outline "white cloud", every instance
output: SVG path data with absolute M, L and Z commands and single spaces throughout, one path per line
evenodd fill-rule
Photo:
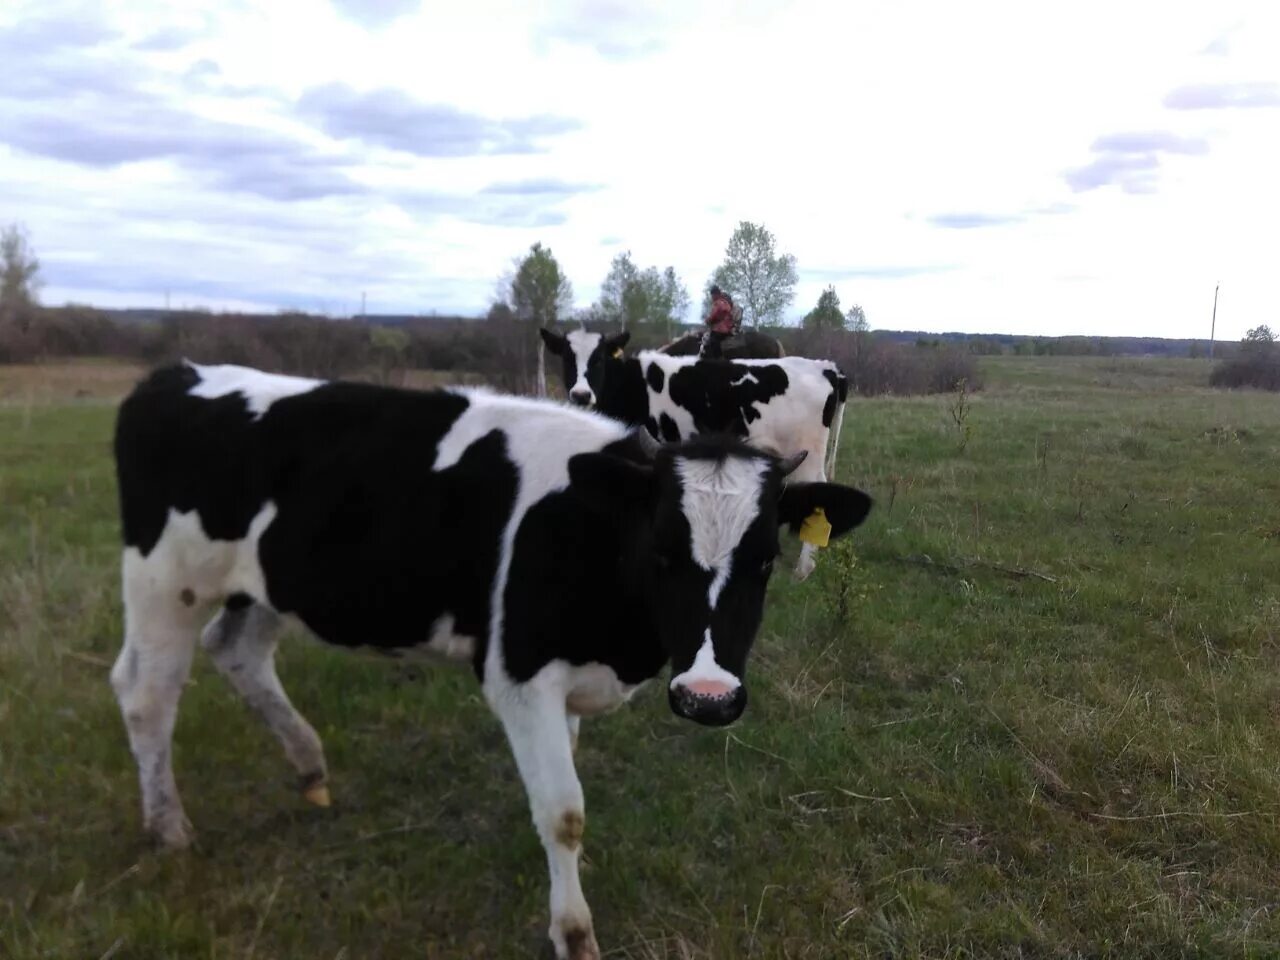
M 480 312 L 513 255 L 540 239 L 562 260 L 583 305 L 594 297 L 614 252 L 628 247 L 639 264 L 674 265 L 696 297 L 738 219 L 766 222 L 801 268 L 796 317 L 832 282 L 846 303 L 861 302 L 874 326 L 1049 333 L 1203 335 L 1215 281 L 1224 282 L 1218 329 L 1229 337 L 1274 317 L 1273 225 L 1279 221 L 1280 112 L 1269 107 L 1280 80 L 1280 15 L 1262 0 L 1116 4 L 1090 0 L 1066 8 L 1011 2 L 884 4 L 712 0 L 635 5 L 606 0 L 450 4 L 308 0 L 186 3 L 179 17 L 168 4 L 124 0 L 88 5 L 31 1 L 0 11 L 0 221 L 24 220 L 47 267 L 47 298 L 157 304 L 169 289 L 173 302 L 348 309 L 367 290 L 371 309 Z

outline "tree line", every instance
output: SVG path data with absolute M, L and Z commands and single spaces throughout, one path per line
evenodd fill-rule
M 515 320 L 538 325 L 551 325 L 573 319 L 586 323 L 612 324 L 623 330 L 651 329 L 673 339 L 684 325 L 692 303 L 688 288 L 673 266 L 639 265 L 629 250 L 616 254 L 601 284 L 599 299 L 584 310 L 573 312 L 573 284 L 549 247 L 536 242 L 501 278 L 488 318 L 499 322 Z M 785 311 L 793 302 L 798 278 L 795 256 L 778 251 L 775 235 L 764 225 L 742 220 L 734 230 L 725 248 L 723 259 L 703 285 L 700 311 L 705 311 L 713 285 L 727 292 L 742 310 L 744 324 L 756 328 L 780 325 Z M 39 265 L 25 230 L 14 224 L 0 234 L 0 266 L 4 270 L 0 292 L 0 337 L 10 353 L 19 352 L 32 322 L 39 284 Z M 821 330 L 867 330 L 866 316 L 858 305 L 843 313 L 833 286 L 826 289 L 802 323 L 804 327 Z
M 154 362 L 182 355 L 327 376 L 366 376 L 392 383 L 408 368 L 472 375 L 501 389 L 533 393 L 538 382 L 537 326 L 575 321 L 594 329 L 627 329 L 636 348 L 654 348 L 677 337 L 685 327 L 694 300 L 674 267 L 639 263 L 628 249 L 612 259 L 595 303 L 575 311 L 572 282 L 549 247 L 537 242 L 500 277 L 487 323 L 463 317 L 410 320 L 393 327 L 371 322 L 340 323 L 291 311 L 272 316 L 171 311 L 159 323 L 115 323 L 107 313 L 86 306 L 41 307 L 41 265 L 26 231 L 15 224 L 0 231 L 0 363 L 57 356 L 112 355 Z M 843 306 L 834 285 L 826 287 L 798 326 L 781 326 L 785 309 L 795 300 L 796 258 L 779 250 L 776 238 L 764 225 L 743 221 L 732 232 L 721 263 L 704 282 L 699 312 L 705 312 L 713 283 L 728 291 L 742 309 L 744 323 L 778 337 L 789 354 L 831 357 L 846 367 L 860 393 L 914 393 L 947 390 L 961 376 L 977 387 L 974 365 L 956 356 L 995 353 L 1046 355 L 1106 355 L 1133 351 L 1126 338 L 984 336 L 872 333 L 861 305 Z M 1280 349 L 1268 326 L 1251 329 L 1241 343 L 1219 343 L 1211 381 L 1214 386 L 1280 388 Z M 1186 341 L 1156 344 L 1187 354 Z M 1203 353 L 1203 344 L 1189 341 L 1191 354 Z
M 573 312 L 573 285 L 549 248 L 537 242 L 500 278 L 490 319 L 520 319 L 547 326 L 573 319 L 589 324 L 614 325 L 622 330 L 656 329 L 673 338 L 685 322 L 692 301 L 687 287 L 672 266 L 639 265 L 629 250 L 616 254 L 601 284 L 599 300 L 582 310 Z M 744 324 L 756 328 L 782 325 L 785 310 L 794 302 L 798 276 L 795 256 L 779 252 L 775 235 L 764 225 L 742 220 L 734 230 L 726 246 L 722 262 L 707 279 L 702 290 L 700 313 L 706 313 L 713 285 L 727 292 L 742 310 Z M 828 287 L 803 322 L 804 327 L 827 330 L 867 330 L 866 316 L 859 305 L 841 313 L 834 287 Z

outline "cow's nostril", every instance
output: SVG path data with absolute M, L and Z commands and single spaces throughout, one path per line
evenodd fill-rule
M 734 722 L 744 711 L 747 701 L 746 686 L 731 687 L 718 681 L 695 681 L 687 685 L 682 684 L 669 688 L 669 704 L 676 714 L 704 725 L 723 726 Z
M 686 685 L 685 689 L 696 696 L 700 696 L 717 698 L 726 696 L 731 693 L 734 688 L 721 681 L 711 680 L 696 680 Z

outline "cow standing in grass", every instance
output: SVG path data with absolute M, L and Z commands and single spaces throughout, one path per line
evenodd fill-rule
M 784 461 L 723 436 L 663 447 L 613 419 L 555 404 L 462 389 L 419 392 L 270 375 L 239 367 L 179 365 L 154 372 L 121 404 L 115 446 L 123 525 L 124 644 L 111 675 L 140 775 L 145 826 L 169 847 L 185 847 L 192 837 L 171 769 L 171 740 L 180 697 L 197 643 L 280 740 L 309 800 L 328 804 L 328 771 L 316 730 L 293 708 L 274 670 L 275 629 L 287 617 L 328 643 L 403 653 L 419 651 L 470 662 L 509 740 L 550 865 L 550 935 L 558 957 L 589 960 L 600 956 L 577 871 L 586 813 L 573 759 L 580 717 L 613 709 L 670 663 L 669 704 L 678 715 L 706 725 L 728 724 L 746 707 L 745 663 L 760 623 L 780 525 L 796 526 L 820 505 L 839 536 L 861 523 L 871 504 L 863 493 L 845 486 L 794 481 L 799 456 Z
M 672 356 L 655 351 L 643 351 L 630 359 L 622 354 L 630 333 L 607 336 L 578 329 L 563 336 L 544 328 L 540 331 L 547 348 L 560 359 L 565 388 L 571 402 L 646 429 L 654 438 L 673 443 L 704 433 L 730 433 L 751 445 L 784 456 L 807 454 L 797 471 L 796 479 L 819 483 L 834 475 L 839 438 L 849 383 L 835 361 L 790 357 L 768 360 L 727 360 Z M 802 546 L 795 573 L 802 580 L 813 570 L 815 547 L 824 540 L 809 538 Z

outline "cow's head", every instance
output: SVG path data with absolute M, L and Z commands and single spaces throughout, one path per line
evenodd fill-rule
M 648 463 L 607 452 L 576 455 L 569 463 L 573 487 L 590 504 L 623 528 L 624 574 L 641 594 L 672 667 L 668 701 L 676 714 L 709 725 L 724 725 L 735 721 L 746 707 L 745 665 L 762 618 L 766 587 L 779 551 L 778 530 L 784 524 L 795 529 L 818 508 L 822 508 L 836 538 L 861 524 L 872 504 L 868 496 L 857 489 L 830 483 L 787 483 L 787 476 L 804 459 L 802 454 L 784 461 L 727 437 L 705 436 L 680 444 L 656 447 L 642 429 L 632 436 L 653 455 Z
M 540 327 L 540 333 L 547 348 L 562 360 L 562 374 L 567 395 L 571 403 L 582 407 L 594 406 L 597 402 L 604 362 L 620 354 L 631 334 L 625 331 L 613 336 L 587 332 L 585 329 L 572 331 L 565 336 Z

